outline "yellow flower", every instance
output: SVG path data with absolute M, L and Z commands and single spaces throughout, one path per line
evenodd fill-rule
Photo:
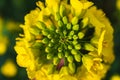
M 102 62 L 102 59 L 100 58 L 94 58 L 93 56 L 89 55 L 84 55 L 82 59 L 83 63 L 83 64 L 87 69 L 89 72 L 93 71 L 94 72 L 98 72 L 103 69 L 103 66 L 101 62 Z
M 97 10 L 97 9 L 93 4 L 93 3 L 86 0 L 70 0 L 70 2 L 67 0 L 46 0 L 45 3 L 39 1 L 36 3 L 39 8 L 37 8 L 25 16 L 25 24 L 20 26 L 24 30 L 24 34 L 20 34 L 21 38 L 17 38 L 18 41 L 16 43 L 15 49 L 18 55 L 17 56 L 17 63 L 21 66 L 26 68 L 28 76 L 30 79 L 43 80 L 94 80 L 99 80 L 105 76 L 105 74 L 109 68 L 114 59 L 113 50 L 113 30 L 108 20 L 105 16 L 102 10 Z M 26 63 L 23 62 L 25 61 Z
M 2 66 L 1 68 L 1 72 L 4 76 L 9 77 L 14 77 L 17 73 L 17 68 L 15 64 L 15 62 L 14 64 L 11 60 L 7 60 Z
M 117 0 L 116 2 L 116 6 L 119 11 L 120 9 L 120 0 Z
M 120 75 L 113 75 L 110 80 L 120 80 Z

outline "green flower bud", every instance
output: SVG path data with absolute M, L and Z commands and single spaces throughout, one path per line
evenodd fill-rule
M 66 29 L 65 31 L 64 29 L 63 34 L 66 35 L 67 33 Z
M 56 65 L 58 64 L 60 60 L 59 59 L 58 57 L 54 57 L 53 60 L 53 64 Z
M 65 57 L 68 57 L 69 55 L 69 51 L 65 51 Z
M 46 25 L 42 22 L 40 21 L 36 23 L 36 26 L 40 29 L 46 29 Z
M 55 16 L 55 20 L 57 21 L 61 19 L 60 14 L 57 12 Z
M 51 42 L 54 43 L 57 41 L 55 39 L 51 39 Z
M 75 32 L 73 31 L 74 30 L 70 31 L 69 35 L 71 36 L 74 35 Z
M 46 47 L 45 50 L 45 52 L 50 53 L 52 51 L 50 47 Z
M 55 31 L 56 27 L 54 25 L 50 25 L 49 28 L 51 31 Z
M 74 40 L 72 41 L 73 45 L 75 45 L 79 42 L 76 40 Z
M 94 51 L 95 49 L 92 44 L 87 43 L 86 42 L 84 46 L 85 50 L 91 51 Z
M 61 27 L 63 26 L 63 23 L 60 19 L 58 22 L 58 26 Z
M 43 48 L 43 46 L 44 44 L 40 42 L 36 42 L 31 46 L 34 48 Z
M 43 38 L 42 41 L 43 42 L 41 43 L 48 44 L 49 40 L 48 38 Z
M 62 47 L 59 47 L 58 50 L 58 52 L 62 52 Z
M 79 39 L 81 39 L 86 35 L 82 32 L 79 32 L 78 35 Z
M 43 31 L 42 29 L 42 33 L 45 37 L 46 36 L 49 34 L 49 30 L 45 29 Z
M 49 34 L 46 36 L 50 39 L 52 39 L 53 36 L 50 34 Z
M 56 31 L 56 33 L 60 33 L 60 29 L 56 29 L 55 33 Z
M 51 43 L 53 42 L 49 42 L 48 46 L 51 47 L 55 44 Z
M 48 61 L 49 60 L 53 58 L 53 54 L 52 53 L 48 53 L 47 56 Z
M 70 71 L 71 74 L 75 73 L 75 69 L 76 69 L 75 63 L 70 63 L 69 62 L 68 67 L 70 70 Z
M 71 49 L 73 48 L 72 45 L 68 45 L 68 49 L 72 50 Z
M 73 17 L 72 22 L 73 25 L 76 25 L 77 24 L 79 19 L 77 18 L 79 17 Z
M 33 27 L 29 29 L 30 33 L 31 33 L 35 35 L 39 35 L 40 33 L 40 29 L 36 27 Z
M 73 56 L 68 56 L 67 59 L 68 62 L 72 63 L 73 61 Z
M 80 62 L 81 60 L 81 56 L 78 52 L 78 54 L 75 54 L 74 57 L 77 62 Z
M 69 34 L 68 39 L 71 39 L 74 38 L 70 35 Z
M 73 26 L 72 29 L 76 31 L 79 30 L 79 25 L 77 24 Z
M 64 24 L 67 24 L 68 22 L 68 21 L 66 16 L 65 15 L 62 19 Z
M 76 44 L 75 47 L 76 50 L 80 50 L 81 49 L 81 45 L 80 44 Z
M 75 40 L 79 38 L 78 37 L 77 35 L 73 35 L 73 39 Z
M 70 30 L 72 26 L 71 23 L 67 23 L 67 25 L 66 26 L 68 30 Z
M 62 52 L 58 52 L 58 58 L 62 58 L 64 56 Z
M 73 49 L 72 48 L 71 53 L 74 55 L 78 53 L 77 50 Z
M 64 5 L 60 5 L 60 16 L 62 16 L 62 18 L 65 14 L 65 6 Z
M 82 28 L 85 28 L 88 24 L 89 19 L 90 18 L 86 17 L 82 20 L 82 25 L 83 23 Z

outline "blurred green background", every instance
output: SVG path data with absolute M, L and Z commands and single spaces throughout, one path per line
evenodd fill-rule
M 12 59 L 14 63 L 16 66 L 17 70 L 17 74 L 15 76 L 11 77 L 7 77 L 0 72 L 0 80 L 30 80 L 27 77 L 27 75 L 25 69 L 18 66 L 16 62 L 16 55 L 17 55 L 13 48 L 15 44 L 15 39 L 18 35 L 18 33 L 22 33 L 22 31 L 19 27 L 19 24 L 24 23 L 24 16 L 32 10 L 35 9 L 36 5 L 35 3 L 39 0 L 0 0 L 0 17 L 2 21 L 2 25 L 0 22 L 0 26 L 3 26 L 2 31 L 3 32 L 0 32 L 3 35 L 7 37 L 8 43 L 5 45 L 7 45 L 7 49 L 5 53 L 6 54 L 0 55 L 0 68 L 3 66 L 7 59 Z M 111 68 L 107 73 L 106 78 L 102 80 L 109 80 L 110 76 L 114 75 L 115 74 L 120 74 L 120 9 L 117 9 L 116 5 L 116 1 L 118 0 L 88 0 L 94 2 L 96 6 L 104 11 L 106 15 L 109 19 L 114 29 L 114 52 L 116 57 L 114 63 L 113 63 Z M 43 1 L 45 0 L 40 0 Z M 13 26 L 12 28 L 10 27 Z

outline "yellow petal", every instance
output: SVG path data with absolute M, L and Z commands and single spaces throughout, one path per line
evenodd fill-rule
M 43 2 L 39 1 L 37 2 L 36 3 L 36 4 L 39 8 L 43 10 L 45 7 Z
M 93 59 L 92 61 L 93 57 L 89 55 L 84 55 L 82 58 L 83 65 L 87 68 L 87 69 L 89 72 L 93 64 Z
M 85 2 L 83 6 L 83 9 L 86 9 L 93 5 L 93 3 L 91 2 Z
M 100 55 L 102 51 L 103 42 L 105 33 L 107 31 L 103 30 L 105 31 L 102 31 L 98 44 L 98 55 Z
M 95 35 L 100 36 L 101 32 L 101 29 L 105 28 L 105 26 L 103 22 L 101 21 L 100 21 L 99 17 L 104 16 L 104 14 L 102 14 L 98 16 L 95 15 L 98 13 L 98 15 L 100 11 L 101 14 L 101 10 L 99 11 L 98 12 L 96 11 L 96 7 L 93 7 L 88 10 L 87 11 L 85 15 L 85 16 L 89 18 L 90 22 L 94 27 L 95 25 Z
M 82 2 L 78 0 L 70 0 L 70 3 L 75 11 L 75 15 L 78 16 L 80 16 L 81 12 L 82 12 L 83 6 Z
M 47 8 L 48 6 L 50 10 L 51 8 L 51 11 L 55 12 L 54 13 L 58 12 L 59 8 L 59 6 L 60 0 L 46 0 L 47 6 Z

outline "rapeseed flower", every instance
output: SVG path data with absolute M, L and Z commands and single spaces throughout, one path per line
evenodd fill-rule
M 109 79 L 112 80 L 120 80 L 120 75 L 116 74 L 114 75 Z
M 15 39 L 17 40 L 16 44 L 15 49 L 17 53 L 17 62 L 21 67 L 25 67 L 29 78 L 34 80 L 89 80 L 101 80 L 105 75 L 105 74 L 109 68 L 114 59 L 113 50 L 113 30 L 108 19 L 106 18 L 104 13 L 96 8 L 93 3 L 86 0 L 45 0 L 45 3 L 39 1 L 36 3 L 38 7 L 25 16 L 25 21 L 24 25 L 19 26 L 23 29 L 24 33 L 25 34 L 20 34 L 20 37 Z
M 116 7 L 119 11 L 120 9 L 120 0 L 117 0 L 116 3 Z
M 4 76 L 9 77 L 14 77 L 17 73 L 17 68 L 15 64 L 12 60 L 8 59 L 9 60 L 5 60 L 7 61 L 2 65 L 1 70 L 1 72 Z

